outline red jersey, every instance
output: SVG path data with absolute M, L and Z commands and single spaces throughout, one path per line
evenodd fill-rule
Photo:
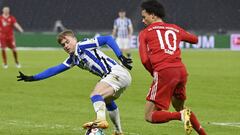
M 10 15 L 10 16 L 6 18 L 2 16 L 0 16 L 0 35 L 6 37 L 12 37 L 13 35 L 14 25 L 16 22 L 16 21 L 15 17 Z
M 194 35 L 187 32 L 183 29 L 174 24 L 170 24 L 162 22 L 158 22 L 151 24 L 140 32 L 139 37 L 139 51 L 141 59 L 142 62 L 146 69 L 153 75 L 153 71 L 159 71 L 166 68 L 175 67 L 179 67 L 184 66 L 181 60 L 181 51 L 179 45 L 180 41 L 185 41 L 191 43 L 196 43 L 198 42 L 198 38 Z

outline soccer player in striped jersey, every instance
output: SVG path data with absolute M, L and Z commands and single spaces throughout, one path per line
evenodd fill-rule
M 195 44 L 198 42 L 197 36 L 186 31 L 178 26 L 174 24 L 165 23 L 163 19 L 165 15 L 164 9 L 161 3 L 160 3 L 155 0 L 150 0 L 142 3 L 141 6 L 142 21 L 147 27 L 141 31 L 139 35 L 139 50 L 140 56 L 142 63 L 146 69 L 153 77 L 153 81 L 150 89 L 148 94 L 146 98 L 145 113 L 145 118 L 147 122 L 154 123 L 164 123 L 173 120 L 180 120 L 184 122 L 184 128 L 187 135 L 191 134 L 192 126 L 199 135 L 206 135 L 205 131 L 198 121 L 194 113 L 188 108 L 184 108 L 184 103 L 186 99 L 186 88 L 187 78 L 188 74 L 184 65 L 181 60 L 181 51 L 179 45 L 180 42 L 183 41 Z M 169 112 L 169 108 L 171 102 L 176 111 L 177 112 Z
M 122 9 L 121 9 L 118 14 L 120 16 L 114 20 L 113 31 L 112 33 L 113 37 L 116 37 L 116 41 L 123 53 L 126 53 L 128 58 L 132 57 L 131 56 L 130 49 L 131 41 L 131 37 L 133 33 L 133 26 L 131 20 L 131 19 L 126 17 L 126 11 Z
M 82 69 L 87 70 L 92 73 L 102 78 L 96 85 L 90 95 L 93 106 L 96 113 L 96 120 L 83 124 L 83 128 L 89 128 L 93 126 L 98 127 L 103 129 L 108 127 L 108 123 L 106 120 L 106 108 L 109 112 L 109 115 L 115 127 L 114 135 L 122 135 L 123 133 L 121 128 L 119 112 L 117 106 L 114 101 L 116 99 L 120 96 L 127 86 L 129 86 L 131 82 L 131 76 L 127 69 L 131 70 L 132 66 L 131 67 L 132 60 L 125 57 L 112 37 L 113 36 L 101 36 L 81 42 L 77 42 L 77 39 L 74 34 L 71 30 L 65 30 L 59 34 L 57 38 L 58 42 L 69 55 L 69 57 L 62 63 L 56 66 L 49 68 L 44 71 L 32 76 L 27 76 L 20 72 L 18 81 L 36 81 L 45 79 L 58 74 L 71 68 L 74 66 L 77 66 Z M 108 45 L 114 52 L 123 65 L 121 65 L 113 59 L 104 54 L 99 48 L 104 45 Z

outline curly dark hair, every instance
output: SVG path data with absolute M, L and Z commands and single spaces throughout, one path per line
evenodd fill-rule
M 155 0 L 148 0 L 143 2 L 142 1 L 141 6 L 142 10 L 146 10 L 146 12 L 150 14 L 155 14 L 153 15 L 157 16 L 161 18 L 164 18 L 165 16 L 165 12 L 164 8 L 162 4 Z

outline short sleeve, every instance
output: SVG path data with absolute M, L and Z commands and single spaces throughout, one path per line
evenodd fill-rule
M 12 24 L 16 23 L 17 21 L 15 17 L 13 16 L 11 16 Z
M 128 19 L 128 26 L 132 26 L 132 22 L 131 19 Z

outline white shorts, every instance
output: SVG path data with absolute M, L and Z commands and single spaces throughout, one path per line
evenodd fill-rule
M 117 66 L 112 67 L 110 74 L 109 74 L 104 78 L 101 79 L 100 82 L 105 82 L 109 84 L 111 86 L 112 86 L 115 92 L 113 96 L 117 98 L 121 95 L 121 94 L 126 88 L 127 87 L 131 84 L 132 79 L 130 74 L 127 69 L 126 69 L 123 67 L 119 65 L 115 65 Z
M 119 46 L 120 49 L 130 49 L 130 39 L 128 38 L 116 38 L 116 41 Z

